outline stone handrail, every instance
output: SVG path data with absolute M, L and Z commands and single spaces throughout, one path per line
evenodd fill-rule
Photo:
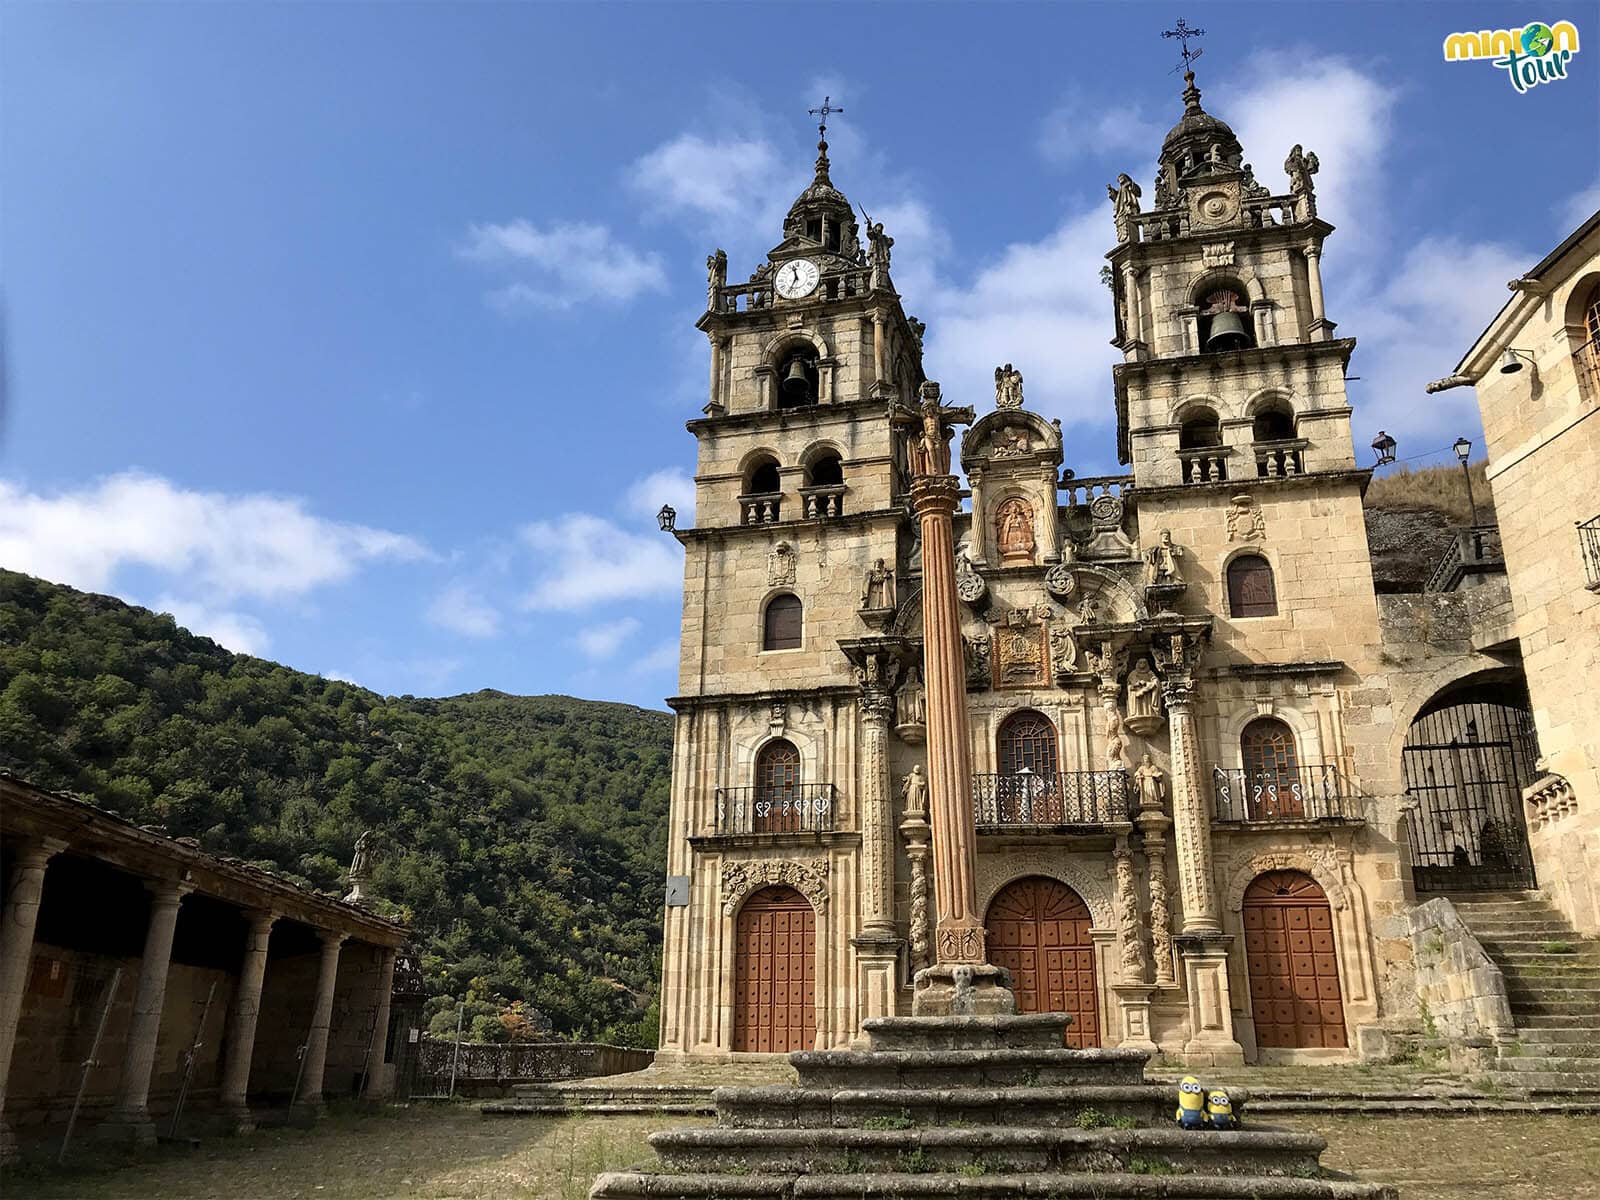
M 1498 525 L 1479 525 L 1460 528 L 1430 575 L 1424 590 L 1431 592 L 1443 592 L 1455 590 L 1467 573 L 1481 573 L 1487 570 L 1504 570 L 1504 558 Z
M 1465 924 L 1452 902 L 1447 897 L 1437 897 L 1406 911 L 1415 965 L 1415 985 L 1423 1015 L 1424 1031 L 1449 1042 L 1453 1051 L 1516 1039 L 1516 1032 L 1503 974 Z
M 1284 439 L 1271 441 L 1257 441 L 1252 444 L 1258 478 L 1273 478 L 1293 476 L 1304 473 L 1304 462 L 1303 453 L 1309 444 L 1305 439 Z
M 1223 446 L 1213 446 L 1178 450 L 1178 457 L 1181 463 L 1183 483 L 1187 484 L 1225 481 L 1228 477 L 1226 458 L 1231 454 L 1231 448 Z

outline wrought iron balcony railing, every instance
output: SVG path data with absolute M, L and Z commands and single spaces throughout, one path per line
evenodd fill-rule
M 832 783 L 812 783 L 783 786 L 749 786 L 717 788 L 714 794 L 715 808 L 715 832 L 720 835 L 740 834 L 828 832 L 834 830 L 836 790 Z
M 1330 764 L 1303 764 L 1295 768 L 1259 770 L 1213 768 L 1213 778 L 1217 820 L 1224 822 L 1264 823 L 1291 821 L 1319 821 L 1352 822 L 1361 820 L 1358 803 L 1336 765 Z
M 973 777 L 974 813 L 978 827 L 1051 826 L 1096 826 L 1132 820 L 1133 791 L 1128 773 L 1122 770 L 1046 773 L 980 774 Z
M 1600 591 L 1600 514 L 1576 525 L 1587 578 L 1586 588 Z

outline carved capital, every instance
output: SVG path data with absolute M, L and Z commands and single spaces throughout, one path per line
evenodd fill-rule
M 1152 644 L 1152 657 L 1160 677 L 1163 697 L 1169 709 L 1185 708 L 1191 702 L 1194 683 L 1193 675 L 1204 651 L 1207 634 L 1187 631 L 1178 631 L 1156 637 Z

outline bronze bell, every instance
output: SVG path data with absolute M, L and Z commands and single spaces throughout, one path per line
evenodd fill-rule
M 799 357 L 790 360 L 781 384 L 781 389 L 786 399 L 792 402 L 808 402 L 811 398 L 811 385 L 804 364 Z
M 1236 350 L 1248 347 L 1251 342 L 1239 313 L 1231 311 L 1223 311 L 1212 316 L 1205 347 L 1208 352 L 1215 352 Z

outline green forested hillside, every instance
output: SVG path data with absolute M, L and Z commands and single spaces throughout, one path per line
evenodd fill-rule
M 177 627 L 170 617 L 0 570 L 0 765 L 45 787 L 73 791 L 119 814 L 284 873 L 321 890 L 340 891 L 355 839 L 363 828 L 376 828 L 381 840 L 375 890 L 413 922 L 438 1011 L 455 999 L 472 1000 L 479 1036 L 499 1034 L 498 998 L 535 1005 L 564 1033 L 654 1043 L 653 1015 L 639 1011 L 656 987 L 671 735 L 670 716 L 617 704 L 485 692 L 439 700 L 389 697 L 231 652 Z

